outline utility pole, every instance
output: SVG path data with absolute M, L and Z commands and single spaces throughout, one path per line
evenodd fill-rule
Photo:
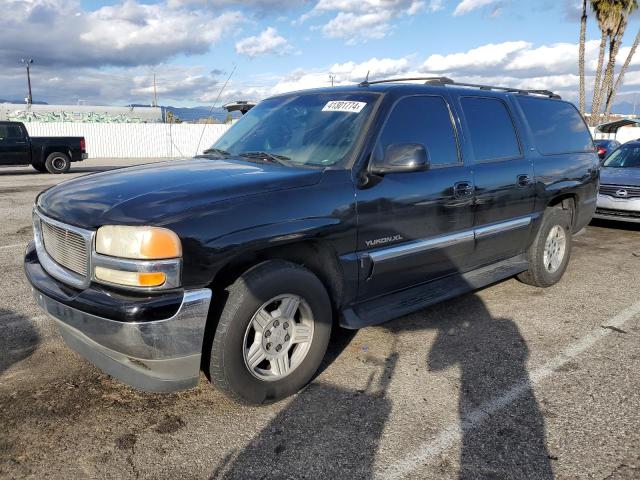
M 21 61 L 24 64 L 26 64 L 27 77 L 28 81 L 28 93 L 27 102 L 29 106 L 33 103 L 32 92 L 30 76 L 30 65 L 34 63 L 33 59 L 28 59 L 22 58 Z
M 329 76 L 331 83 L 332 88 L 334 85 L 334 81 L 336 76 L 331 74 Z
M 154 92 L 153 107 L 157 107 L 158 106 L 157 99 L 156 77 L 155 73 L 154 72 L 153 79 L 153 88 Z

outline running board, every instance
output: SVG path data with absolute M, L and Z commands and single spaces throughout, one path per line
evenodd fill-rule
M 357 329 L 382 323 L 414 312 L 443 301 L 448 300 L 513 276 L 528 269 L 528 262 L 524 254 L 462 274 L 453 274 L 446 277 L 377 298 L 354 306 L 343 311 L 340 323 L 342 327 L 349 329 Z

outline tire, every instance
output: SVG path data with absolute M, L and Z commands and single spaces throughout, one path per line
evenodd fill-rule
M 233 399 L 244 403 L 258 405 L 277 401 L 296 393 L 310 381 L 318 369 L 326 352 L 332 328 L 332 307 L 327 291 L 319 279 L 306 268 L 282 260 L 275 260 L 262 263 L 246 272 L 227 289 L 228 297 L 221 314 L 212 344 L 209 367 L 209 379 Z M 270 361 L 266 357 L 272 355 L 281 359 L 287 355 L 290 370 L 286 374 L 278 371 L 282 362 L 278 360 Z M 292 317 L 280 311 L 286 301 L 290 306 L 295 304 L 294 298 L 299 298 L 299 306 Z M 310 341 L 297 343 L 302 338 L 305 328 Z M 255 327 L 259 322 L 263 334 L 259 334 Z M 303 332 L 299 335 L 293 334 L 287 338 L 286 332 Z M 255 368 L 249 366 L 251 361 L 256 364 Z
M 519 280 L 526 284 L 539 287 L 549 287 L 560 281 L 567 267 L 570 257 L 572 242 L 572 211 L 563 209 L 559 207 L 554 207 L 546 210 L 543 216 L 542 224 L 533 243 L 527 253 L 529 269 L 518 276 Z M 549 242 L 548 254 L 545 258 L 545 251 Z M 552 255 L 555 250 L 559 255 Z M 564 236 L 564 247 L 561 240 Z
M 70 159 L 66 154 L 58 152 L 54 152 L 48 156 L 45 162 L 45 167 L 48 172 L 52 174 L 60 174 L 67 173 L 70 168 Z
M 32 167 L 38 172 L 42 173 L 46 173 L 47 171 L 47 170 L 44 164 L 32 164 Z

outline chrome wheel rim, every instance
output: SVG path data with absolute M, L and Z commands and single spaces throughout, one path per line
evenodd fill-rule
M 312 312 L 306 301 L 301 297 L 291 294 L 284 294 L 273 298 L 263 304 L 253 316 L 245 332 L 243 347 L 243 355 L 246 367 L 258 379 L 268 381 L 275 381 L 284 378 L 292 373 L 304 360 L 308 353 L 312 342 L 314 331 L 314 320 Z
M 564 230 L 561 226 L 557 225 L 550 230 L 545 243 L 544 256 L 543 260 L 545 268 L 548 272 L 553 273 L 557 271 L 562 264 L 566 250 L 566 235 Z
M 56 157 L 53 161 L 53 165 L 56 170 L 61 170 L 65 167 L 65 163 L 66 163 L 64 159 L 60 157 Z

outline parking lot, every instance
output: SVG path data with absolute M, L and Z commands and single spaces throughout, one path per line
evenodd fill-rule
M 38 311 L 22 272 L 22 253 L 31 236 L 31 209 L 38 191 L 74 176 L 136 163 L 132 160 L 89 160 L 65 176 L 39 174 L 28 168 L 0 169 L 0 359 L 0 478 L 124 478 L 183 479 L 358 478 L 630 479 L 640 476 L 640 226 L 605 223 L 592 224 L 575 237 L 570 266 L 562 282 L 547 290 L 532 288 L 513 279 L 377 327 L 354 332 L 336 331 L 326 362 L 313 384 L 291 399 L 261 408 L 237 405 L 208 384 L 203 376 L 197 389 L 165 395 L 139 393 L 110 379 L 64 346 L 50 321 Z

